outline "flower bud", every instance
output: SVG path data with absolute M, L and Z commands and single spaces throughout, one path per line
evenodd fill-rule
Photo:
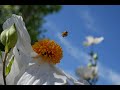
M 95 61 L 99 58 L 98 57 L 97 53 L 94 53 L 93 58 Z
M 8 51 L 9 49 L 14 47 L 17 41 L 17 32 L 15 26 L 15 24 L 13 25 L 9 28 L 3 31 L 0 36 L 1 42 L 6 48 L 7 45 Z

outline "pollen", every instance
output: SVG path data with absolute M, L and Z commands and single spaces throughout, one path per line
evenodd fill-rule
M 33 50 L 39 55 L 37 56 L 40 56 L 41 57 L 43 61 L 51 64 L 55 64 L 60 63 L 60 59 L 61 60 L 63 56 L 63 52 L 61 47 L 53 40 L 45 39 L 41 39 L 43 40 L 39 40 L 37 43 L 36 41 L 34 45 L 32 45 Z

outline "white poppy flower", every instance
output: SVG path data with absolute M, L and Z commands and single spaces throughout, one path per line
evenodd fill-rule
M 104 37 L 96 37 L 96 38 L 92 36 L 88 36 L 87 35 L 86 40 L 84 43 L 85 46 L 90 46 L 94 44 L 98 44 L 102 42 L 104 39 Z
M 9 27 L 15 23 L 16 28 L 17 30 L 18 36 L 18 40 L 16 45 L 13 50 L 13 54 L 15 55 L 15 59 L 13 63 L 12 68 L 10 73 L 7 77 L 7 84 L 27 85 L 64 85 L 69 84 L 67 85 L 74 84 L 80 85 L 84 84 L 77 81 L 77 80 L 72 77 L 68 75 L 63 71 L 58 68 L 54 65 L 52 64 L 57 63 L 58 63 L 58 61 L 56 60 L 61 58 L 61 55 L 60 58 L 58 54 L 61 54 L 61 52 L 57 52 L 57 53 L 53 55 L 52 53 L 54 52 L 49 52 L 48 50 L 47 54 L 48 52 L 50 56 L 47 57 L 52 57 L 52 59 L 51 59 L 53 63 L 49 62 L 49 60 L 44 57 L 43 58 L 39 56 L 40 57 L 36 59 L 32 57 L 34 56 L 38 56 L 39 54 L 33 51 L 31 44 L 30 46 L 31 42 L 30 37 L 26 29 L 25 25 L 21 16 L 18 16 L 13 14 L 12 17 L 7 20 L 6 21 L 3 25 L 3 29 L 5 29 Z M 44 49 L 43 48 L 43 52 L 41 52 L 41 55 L 45 56 L 45 53 L 43 53 L 46 50 Z M 38 62 L 44 61 L 45 58 L 45 62 L 44 63 L 40 63 Z M 50 48 L 54 49 L 54 45 L 52 48 L 49 44 Z M 51 41 L 49 41 L 53 43 L 55 42 Z M 55 47 L 58 48 L 58 46 Z M 56 58 L 53 58 L 54 57 Z
M 77 67 L 76 73 L 78 76 L 84 79 L 92 79 L 96 76 L 98 72 L 98 68 L 96 67 L 79 67 L 78 69 Z M 95 75 L 95 76 L 94 77 L 94 75 Z

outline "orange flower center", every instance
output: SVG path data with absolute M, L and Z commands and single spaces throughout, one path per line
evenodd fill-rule
M 55 41 L 47 39 L 42 39 L 44 40 L 41 40 L 37 42 L 36 41 L 34 45 L 32 45 L 34 51 L 41 57 L 44 62 L 49 62 L 47 63 L 55 64 L 60 63 L 60 59 L 61 60 L 63 56 L 63 52 L 62 49 Z

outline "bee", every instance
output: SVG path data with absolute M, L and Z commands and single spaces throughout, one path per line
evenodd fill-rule
M 65 32 L 62 32 L 62 37 L 64 37 L 68 36 L 68 32 L 67 31 L 63 31 Z

